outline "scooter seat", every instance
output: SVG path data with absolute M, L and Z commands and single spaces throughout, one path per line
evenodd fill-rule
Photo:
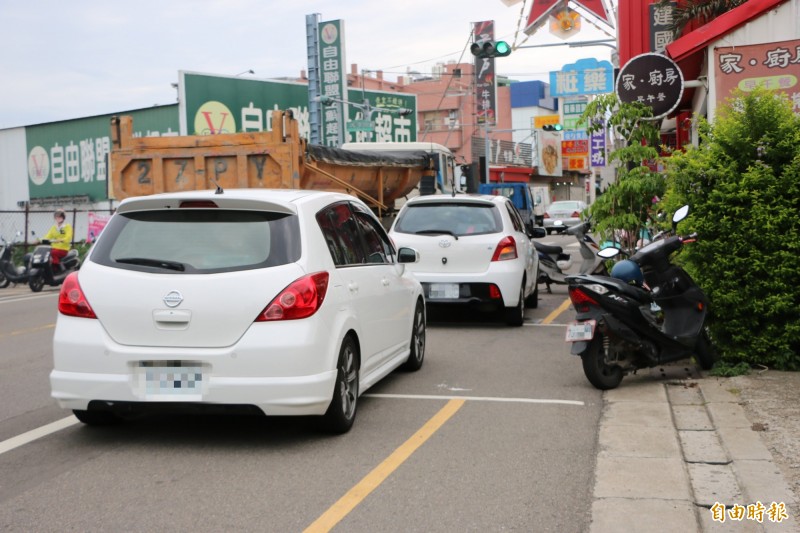
M 536 250 L 549 255 L 556 255 L 564 253 L 562 247 L 553 245 L 548 245 L 534 241 L 533 242 Z

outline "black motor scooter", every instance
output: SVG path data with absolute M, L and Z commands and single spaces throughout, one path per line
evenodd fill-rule
M 32 255 L 30 253 L 23 255 L 23 266 L 16 265 L 13 260 L 13 249 L 21 240 L 22 233 L 18 231 L 10 243 L 0 236 L 0 288 L 4 288 L 11 284 L 27 283 L 28 279 L 28 271 L 29 261 Z
M 61 285 L 67 276 L 71 273 L 78 270 L 80 263 L 78 251 L 74 249 L 69 250 L 66 256 L 60 259 L 60 266 L 54 266 L 51 261 L 51 252 L 52 248 L 48 240 L 42 240 L 40 244 L 36 246 L 31 255 L 29 271 L 28 272 L 28 285 L 33 292 L 40 292 L 45 284 L 51 286 L 56 286 Z
M 702 369 L 710 369 L 718 357 L 705 328 L 709 300 L 685 270 L 669 261 L 671 254 L 696 238 L 672 235 L 646 245 L 629 259 L 640 268 L 644 283 L 640 286 L 632 285 L 622 279 L 592 275 L 567 276 L 569 295 L 577 313 L 576 321 L 567 326 L 566 341 L 571 344 L 571 354 L 581 356 L 585 375 L 593 386 L 602 390 L 612 389 L 618 386 L 624 376 L 641 368 L 648 368 L 694 356 Z M 688 205 L 675 212 L 672 231 L 688 214 Z M 619 253 L 617 248 L 606 248 L 599 252 L 599 256 L 609 258 Z
M 548 293 L 552 293 L 551 284 L 566 284 L 567 271 L 572 265 L 571 256 L 565 252 L 561 246 L 549 245 L 534 241 L 534 245 L 539 256 L 540 268 L 538 283 L 546 283 Z M 605 267 L 605 261 L 598 258 L 596 254 L 600 247 L 589 234 L 591 222 L 587 220 L 566 229 L 566 233 L 575 236 L 579 243 L 582 260 L 579 274 L 592 274 L 607 275 L 608 273 Z

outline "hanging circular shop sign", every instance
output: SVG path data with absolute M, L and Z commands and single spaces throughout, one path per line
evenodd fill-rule
M 618 99 L 622 102 L 627 103 L 640 102 L 652 108 L 653 112 L 653 120 L 665 117 L 677 107 L 681 100 L 684 88 L 684 82 L 682 73 L 678 65 L 671 59 L 663 55 L 654 53 L 647 53 L 633 57 L 623 66 L 618 75 L 615 89 Z

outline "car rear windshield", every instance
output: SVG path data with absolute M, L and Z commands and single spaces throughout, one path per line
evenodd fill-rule
M 475 234 L 481 234 L 496 233 L 502 231 L 502 220 L 498 210 L 491 204 L 443 202 L 441 203 L 427 203 L 408 206 L 398 219 L 394 230 L 401 233 L 420 234 L 440 234 L 444 233 L 459 236 Z
M 216 209 L 179 209 L 175 210 L 134 212 L 114 215 L 104 230 L 90 256 L 92 261 L 103 265 L 133 270 L 168 273 L 208 274 L 271 267 L 298 261 L 300 254 L 299 224 L 296 216 L 281 213 Z
M 582 210 L 581 209 L 581 204 L 576 201 L 559 201 L 551 204 L 548 210 L 578 211 Z

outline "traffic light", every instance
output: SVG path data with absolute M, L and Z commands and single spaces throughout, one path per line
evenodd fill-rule
M 560 124 L 547 124 L 541 128 L 545 131 L 562 131 L 564 127 Z
M 510 45 L 504 41 L 487 41 L 481 44 L 476 42 L 471 45 L 471 53 L 475 56 L 481 58 L 485 58 L 504 57 L 510 55 L 512 50 Z

